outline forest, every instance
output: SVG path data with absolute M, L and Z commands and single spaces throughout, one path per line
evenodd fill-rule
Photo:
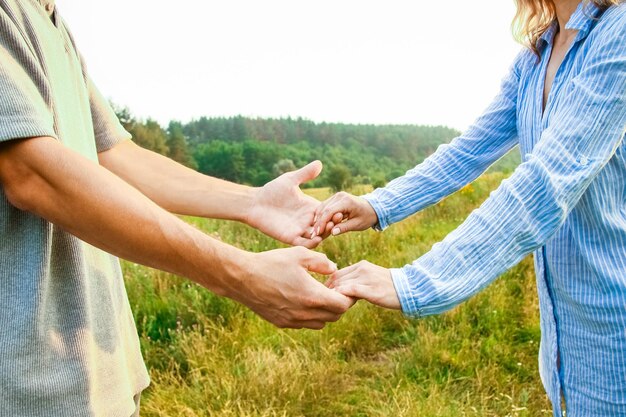
M 115 108 L 122 125 L 133 135 L 133 140 L 139 145 L 167 156 L 200 172 L 224 179 L 255 186 L 260 186 L 279 175 L 319 158 L 325 165 L 325 169 L 318 179 L 307 184 L 308 187 L 329 187 L 335 190 L 345 189 L 355 184 L 370 184 L 374 187 L 384 186 L 389 180 L 401 175 L 433 153 L 440 144 L 447 143 L 461 132 L 442 126 L 350 124 L 336 123 L 318 123 L 302 118 L 250 118 L 241 116 L 229 117 L 202 117 L 186 123 L 171 120 L 165 128 L 152 119 L 141 120 L 134 117 L 128 108 Z M 519 153 L 513 152 L 502 159 L 492 169 L 498 171 L 511 172 L 519 160 Z

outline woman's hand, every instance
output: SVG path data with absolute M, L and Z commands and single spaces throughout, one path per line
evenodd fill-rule
M 314 221 L 312 238 L 319 236 L 326 237 L 330 234 L 337 235 L 351 231 L 360 231 L 368 229 L 378 223 L 378 219 L 376 213 L 370 204 L 364 199 L 345 192 L 339 192 L 325 201 L 316 209 Z
M 357 299 L 364 299 L 378 306 L 391 309 L 402 309 L 391 277 L 390 270 L 371 263 L 366 261 L 360 261 L 360 262 L 340 270 L 332 274 L 326 285 L 346 296 Z

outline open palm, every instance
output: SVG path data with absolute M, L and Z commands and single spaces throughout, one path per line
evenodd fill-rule
M 314 213 L 320 202 L 314 198 L 306 195 L 299 188 L 302 183 L 315 179 L 319 175 L 322 169 L 322 162 L 314 161 L 301 169 L 283 174 L 262 187 L 257 189 L 250 208 L 247 223 L 271 237 L 287 244 L 314 248 L 322 241 L 322 237 L 315 237 L 311 239 Z

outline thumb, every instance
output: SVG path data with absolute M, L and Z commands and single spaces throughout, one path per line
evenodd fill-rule
M 312 252 L 304 259 L 304 265 L 309 272 L 313 272 L 322 274 L 329 275 L 337 271 L 337 267 L 335 263 L 329 260 L 325 254 L 310 251 Z
M 323 167 L 321 161 L 316 160 L 301 168 L 291 173 L 298 185 L 311 180 L 317 178 L 321 172 Z
M 336 236 L 348 232 L 358 230 L 360 229 L 360 225 L 359 221 L 355 218 L 351 218 L 344 222 L 338 224 L 333 227 L 331 232 L 333 236 Z

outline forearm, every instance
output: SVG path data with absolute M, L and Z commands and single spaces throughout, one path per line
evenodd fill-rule
M 437 314 L 450 309 L 475 294 L 530 253 L 544 245 L 562 227 L 570 213 L 595 177 L 612 155 L 619 140 L 619 132 L 612 132 L 593 152 L 594 158 L 578 163 L 576 153 L 560 152 L 558 147 L 548 139 L 542 143 L 528 161 L 518 167 L 512 176 L 503 182 L 481 207 L 473 212 L 464 223 L 422 257 L 400 269 L 392 269 L 392 277 L 404 311 L 411 315 L 422 315 Z
M 110 172 L 67 148 L 51 138 L 35 138 L 7 144 L 0 148 L 0 181 L 10 201 L 19 208 L 33 213 L 55 224 L 84 241 L 115 255 L 146 265 L 185 276 L 218 293 L 225 294 L 235 266 L 231 259 L 241 258 L 240 251 L 209 237 L 162 209 L 135 189 Z
M 170 212 L 179 214 L 232 220 L 245 221 L 247 213 L 252 201 L 254 188 L 225 181 L 199 173 L 163 156 L 137 146 L 131 141 L 121 143 L 112 149 L 98 154 L 101 165 L 133 186 L 157 204 Z
M 519 65 L 524 55 L 522 51 L 515 60 L 508 75 L 502 81 L 500 93 L 467 131 L 455 139 L 449 144 L 441 145 L 436 152 L 405 175 L 390 182 L 386 187 L 378 189 L 364 197 L 374 208 L 378 217 L 380 227 L 383 228 L 431 205 L 436 203 L 475 179 L 491 165 L 517 144 L 517 124 L 516 107 L 519 82 Z
M 374 209 L 379 220 L 379 225 L 382 229 L 440 201 L 474 180 L 488 168 L 492 162 L 501 156 L 502 152 L 506 152 L 510 147 L 504 148 L 496 154 L 490 155 L 482 154 L 479 147 L 470 153 L 466 151 L 454 143 L 440 146 L 436 153 L 401 177 L 395 179 L 386 186 L 364 196 Z

